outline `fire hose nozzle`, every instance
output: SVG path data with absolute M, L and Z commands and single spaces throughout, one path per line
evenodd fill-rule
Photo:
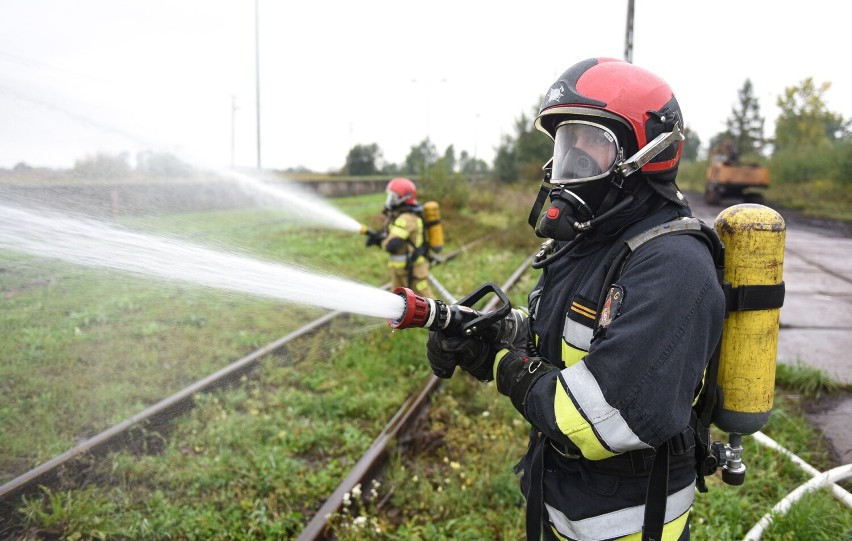
M 483 336 L 487 334 L 499 332 L 500 325 L 492 325 L 501 321 L 510 313 L 512 307 L 504 293 L 494 283 L 486 283 L 469 295 L 454 304 L 449 305 L 438 299 L 430 299 L 418 295 L 408 288 L 399 287 L 392 292 L 402 297 L 405 302 L 403 312 L 398 319 L 387 321 L 393 329 L 403 329 L 413 327 L 423 327 L 433 331 L 442 331 L 455 336 Z M 490 312 L 482 314 L 471 307 L 489 293 L 494 293 L 501 302 L 498 308 Z
M 372 231 L 364 224 L 360 224 L 360 234 L 365 235 L 366 235 Z
M 445 322 L 438 321 L 436 324 L 436 315 L 440 321 L 440 314 L 446 314 L 449 310 L 444 302 L 436 299 L 431 299 L 417 295 L 410 289 L 402 287 L 398 287 L 392 292 L 404 299 L 404 305 L 403 312 L 399 318 L 394 320 L 389 319 L 388 322 L 392 329 L 404 329 L 412 327 L 424 327 L 433 330 L 440 330 Z M 438 327 L 433 329 L 434 324 Z

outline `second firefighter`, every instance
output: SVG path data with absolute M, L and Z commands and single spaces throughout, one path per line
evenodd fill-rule
M 416 201 L 416 188 L 414 182 L 406 178 L 394 178 L 387 183 L 386 192 L 387 196 L 384 208 L 385 222 L 382 232 L 367 231 L 366 246 L 377 246 L 388 252 L 389 256 L 388 264 L 392 283 L 390 288 L 406 287 L 425 297 L 434 298 L 429 282 L 429 270 L 428 245 L 426 241 L 424 221 L 422 217 L 423 207 Z

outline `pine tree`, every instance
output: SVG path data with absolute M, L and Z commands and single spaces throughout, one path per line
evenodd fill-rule
M 764 119 L 760 113 L 760 107 L 757 99 L 754 95 L 752 83 L 747 78 L 742 87 L 738 92 L 738 102 L 732 109 L 731 116 L 726 120 L 727 130 L 727 139 L 731 140 L 739 156 L 751 156 L 761 154 L 765 143 L 764 132 Z

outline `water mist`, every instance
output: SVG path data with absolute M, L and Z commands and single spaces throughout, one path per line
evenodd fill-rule
M 95 221 L 69 218 L 63 215 L 43 212 L 35 213 L 18 208 L 0 205 L 0 249 L 23 252 L 35 256 L 62 260 L 81 265 L 105 268 L 187 282 L 208 287 L 239 292 L 312 306 L 390 319 L 398 319 L 404 310 L 404 300 L 397 295 L 363 284 L 281 264 L 218 251 L 173 239 L 111 227 Z

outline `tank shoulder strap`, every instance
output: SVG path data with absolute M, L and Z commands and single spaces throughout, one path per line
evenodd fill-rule
M 641 246 L 654 239 L 664 236 L 679 234 L 686 234 L 698 237 L 704 241 L 710 251 L 714 261 L 717 278 L 720 283 L 724 283 L 724 246 L 715 231 L 699 219 L 692 217 L 682 217 L 656 226 L 638 234 L 625 241 L 624 245 L 611 262 L 598 299 L 598 306 L 602 306 L 610 287 L 621 274 L 630 255 Z

